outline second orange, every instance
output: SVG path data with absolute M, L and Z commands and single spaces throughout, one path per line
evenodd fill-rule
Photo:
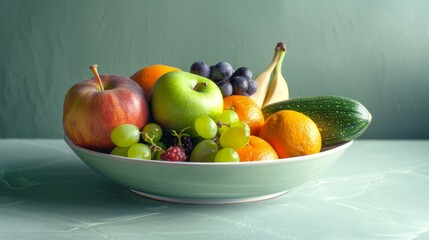
M 147 100 L 149 98 L 152 87 L 159 78 L 163 75 L 169 72 L 176 71 L 182 71 L 181 69 L 171 66 L 159 64 L 154 64 L 156 65 L 152 65 L 144 67 L 131 76 L 130 78 L 139 84 L 142 88 L 145 94 Z

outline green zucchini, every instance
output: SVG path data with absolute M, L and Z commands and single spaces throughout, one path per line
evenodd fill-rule
M 261 108 L 265 118 L 266 119 L 275 113 L 281 110 L 294 110 L 303 113 L 312 119 L 318 127 L 322 138 L 322 146 L 325 147 L 334 145 L 355 139 L 361 135 L 367 128 L 371 121 L 372 116 L 365 106 L 356 100 L 347 97 L 339 96 L 313 96 L 309 97 L 293 98 L 287 100 L 271 104 Z

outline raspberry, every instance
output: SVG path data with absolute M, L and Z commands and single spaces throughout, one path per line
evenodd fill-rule
M 181 136 L 181 142 L 182 146 L 180 146 L 184 149 L 188 159 L 193 149 L 193 146 L 191 138 L 189 136 L 183 135 L 185 136 Z M 175 137 L 171 139 L 171 146 L 179 146 L 178 138 Z
M 176 146 L 170 146 L 165 152 L 160 155 L 160 158 L 161 160 L 172 161 L 180 162 L 187 161 L 187 157 L 183 148 Z
M 185 155 L 185 159 L 188 160 L 193 149 L 192 141 L 189 135 L 190 134 L 188 134 L 184 132 L 190 128 L 190 127 L 183 129 L 178 133 L 174 130 L 172 130 L 172 137 L 170 146 L 172 147 L 176 147 L 181 149 Z

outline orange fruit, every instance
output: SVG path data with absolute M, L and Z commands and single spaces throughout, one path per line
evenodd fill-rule
M 163 75 L 169 72 L 176 71 L 181 71 L 181 69 L 174 67 L 166 65 L 158 64 L 154 64 L 156 65 L 152 65 L 144 67 L 131 76 L 130 78 L 136 82 L 142 87 L 144 92 L 147 99 L 149 99 L 150 92 L 152 88 L 152 87 L 159 78 Z
M 255 101 L 247 96 L 239 95 L 231 95 L 223 99 L 224 103 L 224 110 L 233 110 L 238 114 L 239 120 L 244 122 L 249 125 L 251 131 L 251 135 L 255 135 L 255 136 L 259 135 L 260 130 L 264 123 L 264 117 L 262 112 L 260 108 Z
M 268 142 L 275 150 L 280 158 L 285 158 L 306 155 L 320 152 L 322 143 L 320 132 L 317 126 L 311 118 L 299 112 L 291 110 L 281 110 L 267 118 L 261 129 L 259 136 Z
M 256 136 L 251 135 L 249 143 L 245 146 L 238 148 L 235 149 L 238 154 L 240 158 L 240 162 L 253 161 L 271 160 L 278 159 L 278 156 L 276 152 L 273 148 L 268 142 L 261 138 Z

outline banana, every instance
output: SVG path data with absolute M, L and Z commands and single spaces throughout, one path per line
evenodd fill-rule
M 279 47 L 280 42 L 276 47 L 274 53 L 274 55 L 270 64 L 266 69 L 256 76 L 255 81 L 257 85 L 257 90 L 251 97 L 257 104 L 258 106 L 262 108 L 267 92 L 270 81 L 271 75 L 277 63 L 281 50 Z
M 276 46 L 281 50 L 279 54 L 278 60 L 274 70 L 273 77 L 270 83 L 268 91 L 266 96 L 264 100 L 263 106 L 269 105 L 269 104 L 282 101 L 289 99 L 289 91 L 288 86 L 285 79 L 282 74 L 282 65 L 286 52 L 286 46 L 284 43 L 280 43 Z

